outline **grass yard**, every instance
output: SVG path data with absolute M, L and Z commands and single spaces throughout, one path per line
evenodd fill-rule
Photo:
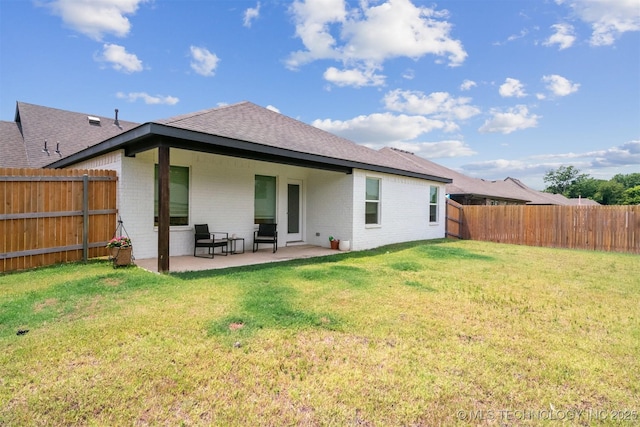
M 60 266 L 0 276 L 0 425 L 378 425 L 558 425 L 638 425 L 640 413 L 640 258 L 636 255 L 549 249 L 478 242 L 445 240 L 398 245 L 360 253 L 342 253 L 324 258 L 205 272 L 159 275 L 136 268 L 115 269 L 107 262 Z

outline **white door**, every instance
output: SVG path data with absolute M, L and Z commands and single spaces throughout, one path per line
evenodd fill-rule
M 287 197 L 287 204 L 288 208 L 287 217 L 287 242 L 291 242 L 302 241 L 302 222 L 303 218 L 302 211 L 303 213 L 302 181 L 298 180 L 288 180 Z

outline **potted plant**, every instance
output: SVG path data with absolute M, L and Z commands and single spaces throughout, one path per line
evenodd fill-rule
M 329 238 L 331 249 L 336 249 L 336 251 L 339 247 L 339 243 L 340 241 L 336 239 L 332 236 L 329 236 Z
M 118 236 L 113 238 L 107 243 L 106 247 L 110 249 L 111 253 L 111 257 L 114 261 L 115 265 L 130 265 L 132 258 L 132 244 L 131 239 L 127 236 Z

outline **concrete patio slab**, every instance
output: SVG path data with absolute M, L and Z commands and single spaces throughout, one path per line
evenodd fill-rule
M 292 245 L 294 246 L 279 247 L 276 253 L 273 253 L 271 249 L 267 248 L 261 249 L 254 253 L 250 250 L 243 253 L 224 255 L 215 254 L 214 258 L 203 258 L 191 256 L 172 256 L 169 260 L 169 266 L 170 272 L 198 271 L 260 264 L 307 258 L 325 256 L 339 253 L 341 252 L 324 247 L 309 245 Z M 136 265 L 149 271 L 158 272 L 158 262 L 157 258 L 147 258 L 133 261 Z

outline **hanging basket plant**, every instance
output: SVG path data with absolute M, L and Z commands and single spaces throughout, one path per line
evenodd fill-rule
M 106 247 L 109 248 L 124 248 L 131 247 L 132 245 L 131 239 L 127 236 L 119 236 L 113 238 L 107 243 Z
M 108 242 L 106 246 L 110 251 L 110 258 L 114 261 L 114 265 L 118 266 L 122 266 L 131 264 L 132 260 L 132 244 L 131 239 L 127 236 L 118 236 L 113 238 Z

